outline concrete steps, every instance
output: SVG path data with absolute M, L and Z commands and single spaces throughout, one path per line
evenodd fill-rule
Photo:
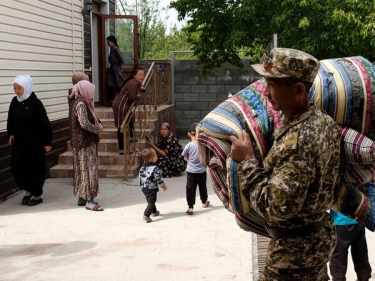
M 117 129 L 114 124 L 113 113 L 112 108 L 104 107 L 98 107 L 94 110 L 104 126 L 104 131 L 100 133 L 100 141 L 98 144 L 98 150 L 99 164 L 98 169 L 100 178 L 125 178 L 124 164 L 126 158 L 118 153 Z M 163 111 L 171 107 L 171 105 L 166 106 L 160 106 L 157 110 L 153 112 L 150 119 L 147 122 L 143 120 L 147 115 L 143 112 L 144 106 L 139 106 L 135 114 L 135 138 L 138 142 L 130 143 L 130 154 L 128 156 L 128 177 L 131 178 L 137 177 L 140 168 L 143 162 L 136 150 L 140 151 L 146 146 L 144 142 L 144 136 L 147 135 L 152 141 L 156 142 L 158 135 L 158 129 L 163 117 Z M 72 148 L 69 141 L 67 144 L 67 151 L 59 155 L 58 164 L 50 169 L 50 176 L 53 178 L 73 178 L 73 165 Z
M 113 113 L 112 108 L 102 107 L 95 108 L 98 117 L 104 125 L 104 131 L 100 133 L 100 141 L 98 144 L 98 155 L 99 161 L 98 172 L 100 178 L 124 178 L 125 176 L 124 166 L 125 160 L 124 155 L 120 155 L 118 151 L 117 130 L 114 124 Z M 58 164 L 50 169 L 50 176 L 56 178 L 68 178 L 73 177 L 73 165 L 72 148 L 69 141 L 67 144 L 67 151 L 59 155 Z M 128 173 L 128 177 L 131 178 L 138 176 L 138 172 L 142 162 L 139 156 L 135 156 L 135 152 L 137 145 L 136 143 L 130 143 L 130 151 L 134 152 L 128 156 L 128 162 L 129 168 Z M 145 143 L 138 145 L 139 149 L 143 149 Z

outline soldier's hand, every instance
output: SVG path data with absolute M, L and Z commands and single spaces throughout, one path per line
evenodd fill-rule
M 250 138 L 249 134 L 244 130 L 242 132 L 244 137 L 244 141 L 241 141 L 234 136 L 230 136 L 229 138 L 232 143 L 231 147 L 231 151 L 230 156 L 231 154 L 232 159 L 238 162 L 241 162 L 247 159 L 254 157 L 254 151 Z

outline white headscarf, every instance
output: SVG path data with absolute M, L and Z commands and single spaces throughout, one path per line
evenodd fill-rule
M 23 96 L 19 97 L 17 95 L 17 100 L 20 102 L 24 101 L 26 99 L 31 95 L 32 91 L 33 82 L 30 76 L 28 75 L 20 75 L 16 76 L 13 83 L 16 83 L 24 88 L 24 92 Z

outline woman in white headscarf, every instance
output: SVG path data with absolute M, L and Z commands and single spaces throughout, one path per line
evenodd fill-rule
M 16 95 L 12 100 L 9 109 L 7 123 L 7 131 L 9 138 L 9 143 L 12 147 L 11 160 L 11 169 L 15 182 L 20 189 L 26 191 L 25 195 L 22 200 L 22 205 L 33 206 L 37 205 L 43 202 L 41 196 L 43 192 L 43 187 L 45 179 L 46 169 L 45 152 L 51 151 L 52 135 L 52 131 L 49 119 L 42 103 L 37 97 L 32 90 L 33 83 L 30 75 L 20 75 L 14 78 L 13 88 Z
M 98 211 L 103 211 L 103 209 L 94 199 L 98 194 L 99 190 L 98 171 L 98 156 L 97 145 L 99 141 L 99 133 L 103 131 L 103 127 L 96 116 L 94 108 L 93 99 L 95 88 L 93 84 L 85 80 L 81 80 L 73 86 L 69 99 L 71 100 L 70 104 L 70 114 L 69 118 L 70 122 L 70 142 L 73 148 L 74 189 L 73 192 L 75 196 L 79 197 L 78 205 L 85 205 L 87 210 Z

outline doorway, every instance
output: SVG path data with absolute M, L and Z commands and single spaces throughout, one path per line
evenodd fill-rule
M 91 40 L 92 64 L 91 62 L 92 68 L 92 83 L 95 85 L 94 102 L 99 102 L 100 100 L 100 94 L 99 96 L 101 86 L 100 83 L 101 83 L 100 78 L 99 57 L 100 59 L 99 50 L 100 43 L 99 38 L 99 31 L 100 15 L 93 13 L 92 14 Z
M 108 94 L 107 81 L 110 68 L 108 57 L 110 50 L 105 39 L 110 35 L 115 36 L 124 61 L 122 68 L 128 78 L 134 66 L 138 64 L 138 37 L 137 16 L 109 15 L 101 15 L 100 21 L 101 23 L 101 38 L 99 44 L 100 46 L 97 58 L 100 58 L 99 67 L 101 69 L 99 78 L 100 96 L 99 98 L 102 106 Z

